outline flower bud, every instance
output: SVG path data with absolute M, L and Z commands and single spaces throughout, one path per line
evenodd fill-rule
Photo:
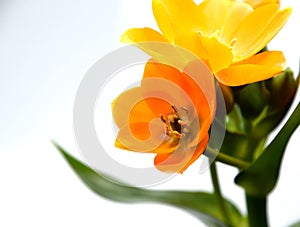
M 271 94 L 270 105 L 275 109 L 285 109 L 289 108 L 290 104 L 295 96 L 298 85 L 299 76 L 296 80 L 294 77 L 292 70 L 288 68 L 282 73 L 276 76 L 269 81 L 268 80 L 267 87 Z
M 299 77 L 296 79 L 294 78 L 293 73 L 290 69 L 286 69 L 285 72 L 278 75 L 273 78 L 266 81 L 265 82 L 266 87 L 270 93 L 270 97 L 267 110 L 259 119 L 255 124 L 256 134 L 261 137 L 268 135 L 271 131 L 277 127 L 286 114 L 295 96 L 298 87 Z
M 239 105 L 243 116 L 246 118 L 254 118 L 258 116 L 266 105 L 268 101 L 269 97 L 269 92 L 266 88 L 263 82 L 258 82 L 250 84 L 240 87 L 234 89 L 234 95 L 236 103 Z

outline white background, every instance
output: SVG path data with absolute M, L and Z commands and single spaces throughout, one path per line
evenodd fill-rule
M 60 155 L 51 144 L 50 139 L 57 141 L 76 157 L 80 158 L 73 135 L 72 122 L 72 111 L 74 98 L 79 84 L 87 70 L 101 57 L 120 46 L 119 37 L 128 28 L 133 27 L 156 26 L 152 16 L 150 0 L 115 0 L 111 1 L 95 0 L 76 1 L 66 0 L 0 0 L 0 101 L 1 105 L 0 120 L 0 226 L 115 226 L 119 225 L 142 226 L 199 226 L 198 220 L 176 208 L 154 204 L 144 204 L 132 205 L 116 203 L 98 197 L 83 185 Z M 271 195 L 269 201 L 269 213 L 271 226 L 285 226 L 300 219 L 300 191 L 299 140 L 300 132 L 299 128 L 291 139 L 284 159 L 278 186 Z M 297 73 L 300 51 L 299 39 L 300 9 L 299 1 L 287 0 L 282 3 L 293 7 L 293 13 L 287 25 L 270 45 L 270 48 L 283 50 L 292 69 Z M 208 171 L 200 175 L 195 164 L 183 174 L 164 184 L 156 187 L 166 189 L 212 190 Z M 242 190 L 233 184 L 232 180 L 236 173 L 235 169 L 222 165 L 218 165 L 224 194 L 229 197 L 245 211 L 245 205 Z

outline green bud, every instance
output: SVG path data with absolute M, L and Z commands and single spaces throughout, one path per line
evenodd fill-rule
M 234 90 L 234 97 L 236 102 L 240 107 L 242 114 L 245 118 L 250 118 L 252 119 L 258 116 L 262 111 L 266 105 L 269 99 L 269 92 L 266 88 L 263 82 L 257 82 L 240 87 Z
M 299 79 L 299 75 L 297 79 L 294 78 L 293 73 L 289 68 L 282 73 L 269 80 L 265 81 L 266 87 L 270 93 L 270 98 L 267 107 L 258 118 L 253 121 L 253 126 L 256 132 L 256 136 L 259 137 L 267 136 L 271 131 L 275 129 L 284 117 L 289 109 L 295 96 L 298 87 Z
M 288 68 L 282 73 L 269 80 L 267 84 L 268 90 L 270 91 L 271 95 L 270 104 L 272 108 L 276 109 L 289 108 L 290 105 L 293 100 L 297 90 L 299 77 L 296 79 L 293 74 L 292 70 Z

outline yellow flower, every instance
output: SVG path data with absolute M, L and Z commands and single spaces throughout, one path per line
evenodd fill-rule
M 183 173 L 204 151 L 207 145 L 209 137 L 208 132 L 214 117 L 216 102 L 213 79 L 204 85 L 210 92 L 206 95 L 193 78 L 173 67 L 156 62 L 150 61 L 145 66 L 143 78 L 141 82 L 141 86 L 132 88 L 120 94 L 114 101 L 112 105 L 112 113 L 116 124 L 119 129 L 117 137 L 115 141 L 115 146 L 122 149 L 138 152 L 155 153 L 154 164 L 160 171 L 172 173 L 176 172 Z M 201 75 L 213 78 L 210 70 L 201 70 Z
M 266 4 L 260 7 L 254 8 L 247 3 L 228 0 L 205 0 L 198 5 L 192 0 L 153 0 L 152 5 L 153 13 L 162 34 L 150 28 L 135 28 L 127 30 L 121 37 L 121 41 L 131 44 L 135 44 L 140 48 L 159 61 L 161 57 L 160 51 L 143 44 L 142 42 L 166 42 L 183 47 L 189 50 L 205 61 L 215 75 L 219 82 L 229 86 L 237 86 L 268 79 L 281 72 L 285 66 L 285 59 L 281 51 L 266 51 L 262 53 L 257 53 L 276 35 L 286 22 L 291 12 L 291 8 L 280 10 L 277 3 Z M 250 1 L 254 4 L 254 0 Z

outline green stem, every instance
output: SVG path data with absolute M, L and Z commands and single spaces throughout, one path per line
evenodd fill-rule
M 213 161 L 211 164 L 210 169 L 211 177 L 214 189 L 214 193 L 219 204 L 219 206 L 220 210 L 223 215 L 224 219 L 229 226 L 233 226 L 230 224 L 232 223 L 230 217 L 225 201 L 222 195 L 219 183 L 217 171 L 215 162 Z
M 208 146 L 205 152 L 205 155 L 209 157 L 216 157 L 216 160 L 221 162 L 232 166 L 237 167 L 240 169 L 246 169 L 250 164 L 247 162 L 233 157 L 220 152 Z
M 267 215 L 266 205 L 267 203 L 267 198 L 265 197 L 258 197 L 252 196 L 246 193 L 246 201 L 247 205 L 248 215 L 249 226 L 252 227 L 258 227 L 256 226 L 262 227 L 266 227 L 268 226 Z

